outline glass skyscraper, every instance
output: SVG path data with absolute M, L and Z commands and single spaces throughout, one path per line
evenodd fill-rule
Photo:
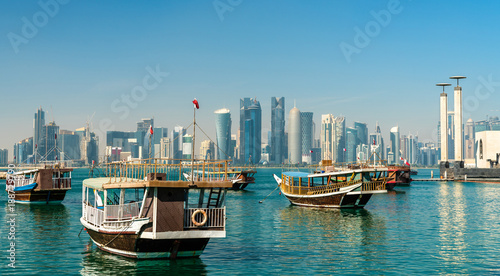
M 217 158 L 223 160 L 232 158 L 231 141 L 231 115 L 229 109 L 224 108 L 215 111 L 216 129 L 217 153 Z M 214 157 L 212 155 L 212 160 Z
M 240 162 L 254 164 L 259 162 L 261 158 L 261 108 L 260 103 L 255 99 L 245 98 L 240 100 Z
M 281 164 L 284 159 L 286 154 L 285 143 L 285 98 L 283 97 L 279 98 L 273 97 L 271 99 L 271 136 L 268 142 L 271 148 L 270 157 L 270 162 L 277 164 Z
M 344 162 L 352 163 L 357 161 L 356 155 L 357 141 L 358 133 L 357 135 L 357 130 L 358 129 L 349 127 L 347 128 L 346 129 L 346 149 L 345 158 Z
M 313 112 L 301 112 L 300 115 L 301 125 L 302 147 L 302 155 L 310 155 L 310 152 L 313 146 L 313 136 L 314 138 L 313 129 Z

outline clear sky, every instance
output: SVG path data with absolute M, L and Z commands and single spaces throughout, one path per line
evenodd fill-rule
M 450 82 L 449 77 L 455 75 L 468 76 L 462 83 L 464 98 L 464 123 L 470 116 L 474 121 L 500 115 L 500 68 L 499 1 L 358 1 L 288 1 L 238 0 L 194 1 L 70 1 L 43 0 L 39 1 L 2 1 L 0 12 L 0 73 L 2 109 L 0 148 L 8 148 L 10 157 L 15 142 L 33 135 L 33 117 L 38 106 L 48 111 L 47 120 L 54 120 L 63 129 L 73 130 L 83 126 L 93 113 L 92 126 L 104 143 L 106 130 L 135 130 L 137 120 L 154 116 L 156 127 L 188 126 L 192 120 L 192 99 L 199 99 L 198 123 L 215 140 L 214 110 L 224 107 L 231 109 L 234 134 L 239 126 L 239 97 L 257 97 L 263 108 L 263 140 L 267 141 L 267 132 L 270 128 L 270 97 L 286 97 L 286 113 L 292 108 L 294 99 L 300 111 L 313 111 L 316 124 L 320 125 L 321 114 L 344 115 L 350 127 L 354 121 L 366 122 L 371 132 L 378 121 L 386 138 L 391 127 L 399 125 L 401 134 L 418 134 L 420 141 L 436 141 L 440 88 L 434 85 L 439 82 Z M 452 106 L 452 90 L 449 86 L 449 105 Z

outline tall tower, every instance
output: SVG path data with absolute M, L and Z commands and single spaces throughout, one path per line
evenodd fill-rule
M 247 163 L 247 162 L 254 163 L 258 163 L 261 158 L 261 112 L 262 114 L 260 102 L 255 99 L 245 98 L 240 100 L 240 162 Z
M 447 162 L 448 160 L 448 120 L 447 116 L 448 112 L 447 102 L 448 102 L 447 98 L 447 94 L 444 92 L 445 86 L 449 86 L 452 84 L 446 83 L 439 83 L 435 85 L 443 87 L 443 91 L 440 95 L 440 132 L 441 142 L 440 140 L 441 148 L 441 161 L 443 162 Z
M 285 151 L 285 98 L 283 97 L 279 98 L 273 97 L 271 99 L 271 138 L 268 142 L 271 148 L 271 152 L 270 161 L 276 164 L 280 164 L 284 161 Z
M 323 160 L 335 160 L 334 150 L 335 140 L 335 117 L 331 114 L 323 114 L 321 124 L 321 136 L 320 140 L 322 157 Z
M 402 163 L 400 161 L 401 154 L 400 149 L 400 140 L 399 127 L 397 126 L 392 128 L 391 128 L 390 132 L 391 148 L 393 155 L 394 159 L 394 163 L 398 164 Z
M 289 155 L 289 159 L 290 163 L 295 164 L 300 163 L 302 160 L 301 148 L 302 144 L 301 127 L 301 123 L 300 112 L 298 108 L 295 107 L 290 110 L 289 117 L 289 129 L 288 133 L 289 137 L 288 149 L 290 154 Z
M 302 139 L 301 154 L 305 154 L 309 155 L 310 151 L 313 146 L 313 112 L 300 112 L 301 124 L 301 135 Z
M 216 115 L 216 137 L 218 149 L 217 150 L 217 159 L 231 159 L 231 123 L 230 110 L 225 108 L 218 110 L 214 112 Z M 212 155 L 212 160 L 214 157 Z
M 41 106 L 37 111 L 34 116 L 34 122 L 33 126 L 34 130 L 33 139 L 33 154 L 37 155 L 38 147 L 40 146 L 40 142 L 42 138 L 43 128 L 45 124 L 45 113 L 42 109 Z
M 454 101 L 455 123 L 455 161 L 463 161 L 463 143 L 462 110 L 462 89 L 459 85 L 459 79 L 464 79 L 467 77 L 461 76 L 453 76 L 449 79 L 457 79 L 457 85 L 454 89 Z

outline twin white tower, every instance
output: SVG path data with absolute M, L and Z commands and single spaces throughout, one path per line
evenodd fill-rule
M 454 148 L 455 156 L 455 161 L 462 161 L 463 145 L 462 120 L 462 89 L 459 85 L 459 79 L 464 79 L 467 77 L 461 76 L 453 76 L 449 79 L 457 79 L 457 85 L 454 89 L 454 118 L 455 150 Z M 437 86 L 443 86 L 443 91 L 440 97 L 440 126 L 441 148 L 441 162 L 448 162 L 448 105 L 447 95 L 444 91 L 445 86 L 449 86 L 452 84 L 446 83 L 438 83 Z

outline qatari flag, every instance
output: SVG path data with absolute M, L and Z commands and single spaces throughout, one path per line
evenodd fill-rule
M 196 98 L 192 101 L 193 103 L 197 110 L 198 108 L 199 110 L 199 104 Z

